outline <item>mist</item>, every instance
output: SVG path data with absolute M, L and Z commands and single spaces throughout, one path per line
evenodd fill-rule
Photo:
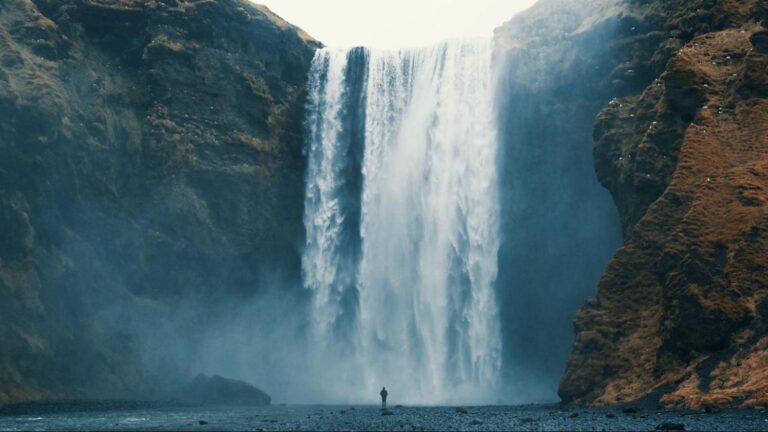
M 614 95 L 610 82 L 596 82 L 592 77 L 610 74 L 615 53 L 606 44 L 616 33 L 616 21 L 606 21 L 584 36 L 577 30 L 597 6 L 591 2 L 549 2 L 538 3 L 528 18 L 528 26 L 522 26 L 523 20 L 516 18 L 496 32 L 499 45 L 496 61 L 498 78 L 497 105 L 502 143 L 499 156 L 503 219 L 497 290 L 501 307 L 504 338 L 505 394 L 512 403 L 549 403 L 558 401 L 557 390 L 567 359 L 574 332 L 571 320 L 584 301 L 595 296 L 598 282 L 609 260 L 622 241 L 618 214 L 610 194 L 596 179 L 592 155 L 592 120 Z
M 495 403 L 557 402 L 557 388 L 573 337 L 572 318 L 585 300 L 594 296 L 599 278 L 621 239 L 618 217 L 610 195 L 596 180 L 591 154 L 591 120 L 611 93 L 609 89 L 595 89 L 586 77 L 608 52 L 600 50 L 599 40 L 614 31 L 610 24 L 599 33 L 583 40 L 575 36 L 569 46 L 574 50 L 594 49 L 596 59 L 582 68 L 584 76 L 562 77 L 562 70 L 543 59 L 542 53 L 518 49 L 496 52 L 493 65 L 496 78 L 495 108 L 500 126 L 498 156 L 501 218 L 498 280 L 494 283 L 502 335 L 501 383 L 489 399 L 445 387 L 459 396 L 451 401 L 464 404 L 474 400 Z M 330 329 L 317 329 L 317 304 L 310 287 L 290 286 L 250 300 L 251 304 L 242 305 L 223 323 L 207 330 L 202 340 L 213 348 L 200 354 L 200 369 L 211 372 L 222 371 L 255 383 L 275 395 L 276 400 L 298 403 L 374 403 L 378 384 L 367 383 L 360 371 L 370 367 L 388 368 L 353 346 L 349 340 L 360 299 L 354 269 L 362 251 L 352 242 L 361 225 L 353 219 L 361 211 L 353 205 L 346 210 L 349 224 L 337 227 L 347 233 L 334 258 L 328 249 L 313 252 L 333 263 L 352 261 L 352 277 L 335 281 L 336 287 L 348 286 L 339 293 L 339 308 L 321 322 L 345 317 Z M 360 180 L 353 180 L 362 168 L 362 138 L 342 125 L 352 156 L 349 166 L 337 168 L 349 179 L 342 194 L 349 197 L 361 192 Z M 402 400 L 418 404 L 419 398 L 400 393 L 405 388 L 389 387 Z M 345 112 L 350 115 L 360 110 L 358 102 Z M 365 53 L 350 51 L 351 62 Z M 364 123 L 365 115 L 344 120 Z M 384 386 L 399 379 L 395 377 L 379 382 Z M 399 322 L 388 322 L 384 325 L 398 327 Z M 318 332 L 330 332 L 318 340 Z
M 600 275 L 621 240 L 617 214 L 610 196 L 596 181 L 591 154 L 591 122 L 601 107 L 614 96 L 610 88 L 589 79 L 596 71 L 606 75 L 611 54 L 603 43 L 615 30 L 609 21 L 585 37 L 577 34 L 579 11 L 563 11 L 566 23 L 555 20 L 535 29 L 517 27 L 514 20 L 497 33 L 495 40 L 453 40 L 426 48 L 394 50 L 328 48 L 316 54 L 302 118 L 304 152 L 277 180 L 231 169 L 215 174 L 199 168 L 161 178 L 154 184 L 116 180 L 113 188 L 128 204 L 105 201 L 99 192 L 79 195 L 75 205 L 56 196 L 71 196 L 76 183 L 55 185 L 38 221 L 52 232 L 63 223 L 69 231 L 56 239 L 56 252 L 40 258 L 40 267 L 67 290 L 46 292 L 55 324 L 62 323 L 68 337 L 58 340 L 77 369 L 62 382 L 81 383 L 92 369 L 104 370 L 113 381 L 83 386 L 85 392 L 99 396 L 177 398 L 199 372 L 247 381 L 270 394 L 276 403 L 375 403 L 381 386 L 389 387 L 393 400 L 415 405 L 556 402 L 558 381 L 565 366 L 573 332 L 571 321 L 584 300 L 594 296 Z M 129 168 L 143 165 L 140 156 L 130 153 L 113 178 L 130 178 Z M 591 59 L 574 58 L 571 52 L 592 52 Z M 272 222 L 265 209 L 286 215 Z M 546 50 L 548 37 L 562 42 Z M 312 92 L 324 92 L 312 108 Z M 222 150 L 221 160 L 238 160 Z M 334 67 L 336 83 L 328 85 Z
M 291 269 L 289 278 L 276 276 L 263 268 L 260 287 L 254 294 L 221 299 L 214 312 L 201 305 L 186 305 L 173 315 L 180 322 L 195 322 L 195 317 L 209 317 L 198 327 L 185 327 L 182 337 L 161 338 L 156 342 L 188 377 L 200 372 L 245 380 L 270 393 L 277 403 L 375 403 L 379 387 L 386 385 L 397 400 L 417 405 L 447 403 L 556 403 L 557 389 L 573 337 L 572 318 L 586 299 L 594 297 L 599 277 L 622 239 L 617 214 L 611 196 L 597 181 L 593 169 L 591 123 L 598 111 L 612 95 L 609 87 L 596 87 L 589 77 L 611 54 L 600 42 L 616 30 L 608 23 L 585 38 L 575 35 L 555 35 L 568 40 L 553 52 L 513 45 L 497 34 L 492 62 L 485 66 L 493 77 L 493 94 L 486 117 L 494 117 L 498 148 L 493 150 L 498 176 L 492 176 L 498 190 L 499 246 L 489 251 L 497 257 L 498 271 L 490 269 L 497 319 L 492 311 L 479 315 L 499 324 L 499 364 L 490 392 L 480 392 L 460 376 L 461 363 L 448 367 L 451 371 L 420 382 L 443 361 L 435 354 L 472 341 L 451 335 L 444 348 L 429 355 L 422 343 L 427 322 L 403 312 L 419 307 L 404 301 L 431 283 L 442 289 L 429 293 L 430 302 L 438 301 L 455 282 L 459 298 L 478 288 L 460 279 L 440 282 L 442 273 L 460 272 L 461 258 L 408 270 L 409 263 L 426 263 L 444 253 L 413 238 L 398 237 L 397 224 L 403 223 L 403 235 L 415 232 L 409 221 L 427 217 L 421 209 L 410 215 L 403 205 L 413 205 L 415 196 L 402 195 L 405 187 L 430 174 L 410 178 L 408 163 L 430 154 L 416 152 L 419 129 L 409 125 L 408 110 L 390 104 L 418 89 L 418 75 L 403 75 L 404 93 L 387 96 L 366 92 L 372 70 L 397 76 L 398 67 L 414 68 L 431 49 L 441 55 L 450 45 L 413 51 L 334 50 L 324 60 L 310 86 L 330 85 L 327 80 L 337 80 L 318 101 L 308 101 L 307 192 L 304 223 L 310 240 L 294 245 L 304 261 L 301 281 Z M 371 165 L 372 151 L 370 137 L 383 133 L 365 122 L 402 114 L 407 134 L 383 139 L 382 143 L 410 142 L 396 165 Z M 382 196 L 382 206 L 366 217 L 365 196 Z M 383 321 L 375 309 L 365 310 L 366 297 L 374 294 L 376 308 L 392 307 Z M 445 321 L 435 321 L 432 336 L 458 325 L 448 314 Z M 413 241 L 422 251 L 419 259 L 397 249 Z M 452 226 L 436 219 L 437 234 L 452 237 Z M 595 57 L 580 65 L 581 59 L 569 57 L 569 52 L 593 52 Z M 378 186 L 371 182 L 372 171 L 389 169 Z M 369 117 L 377 102 L 392 112 Z M 311 117 L 328 115 L 329 104 L 338 104 L 331 120 Z M 325 161 L 313 168 L 312 157 L 330 157 Z M 380 214 L 379 228 L 369 224 Z M 375 326 L 366 334 L 366 319 Z M 466 135 L 464 143 L 476 140 L 476 136 Z M 371 56 L 385 60 L 378 67 Z M 553 64 L 551 58 L 561 58 L 565 63 Z M 312 139 L 322 145 L 312 151 Z

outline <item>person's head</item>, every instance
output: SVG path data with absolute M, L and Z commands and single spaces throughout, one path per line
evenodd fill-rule
M 384 387 L 382 387 L 382 390 L 386 390 L 386 388 Z

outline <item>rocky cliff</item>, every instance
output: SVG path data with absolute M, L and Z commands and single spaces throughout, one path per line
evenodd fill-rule
M 46 398 L 93 397 L 145 397 L 151 389 L 152 373 L 138 344 L 168 326 L 180 332 L 214 318 L 217 299 L 251 295 L 266 284 L 261 269 L 270 268 L 271 272 L 298 275 L 303 193 L 302 121 L 307 71 L 317 42 L 262 7 L 238 0 L 5 0 L 0 3 L 0 195 L 0 393 L 0 402 Z M 187 315 L 181 324 L 173 324 L 174 313 L 189 304 L 205 305 L 205 314 Z
M 650 399 L 666 407 L 704 407 L 710 405 L 740 407 L 768 405 L 768 285 L 766 274 L 768 247 L 765 208 L 768 197 L 768 69 L 768 5 L 762 1 L 701 0 L 697 1 L 629 1 L 618 4 L 614 19 L 617 24 L 617 58 L 624 58 L 615 70 L 632 79 L 617 83 L 615 99 L 596 117 L 594 157 L 598 179 L 611 193 L 619 211 L 625 243 L 617 252 L 599 283 L 597 298 L 586 303 L 575 319 L 576 338 L 559 391 L 564 402 L 573 404 L 610 405 Z

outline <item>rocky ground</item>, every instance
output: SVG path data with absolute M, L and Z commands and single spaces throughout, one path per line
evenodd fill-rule
M 85 411 L 82 404 L 73 408 L 65 406 L 40 408 L 30 407 L 24 411 L 0 411 L 0 431 L 23 430 L 60 430 L 64 429 L 93 430 L 335 430 L 343 431 L 370 430 L 470 430 L 481 431 L 504 430 L 590 431 L 599 430 L 648 431 L 659 430 L 768 431 L 768 415 L 760 411 L 730 411 L 712 414 L 699 411 L 674 411 L 599 409 L 593 410 L 571 409 L 565 410 L 544 406 L 512 407 L 495 406 L 481 407 L 392 407 L 385 416 L 378 407 L 366 406 L 276 406 L 253 408 L 242 408 L 146 405 L 136 403 L 120 407 L 118 402 L 90 411 Z

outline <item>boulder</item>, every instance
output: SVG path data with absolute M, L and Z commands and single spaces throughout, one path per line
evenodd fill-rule
M 268 394 L 246 382 L 242 381 L 225 378 L 217 375 L 209 376 L 200 373 L 192 382 L 185 393 L 183 399 L 196 403 L 214 405 L 231 405 L 262 406 L 271 404 L 271 398 Z

